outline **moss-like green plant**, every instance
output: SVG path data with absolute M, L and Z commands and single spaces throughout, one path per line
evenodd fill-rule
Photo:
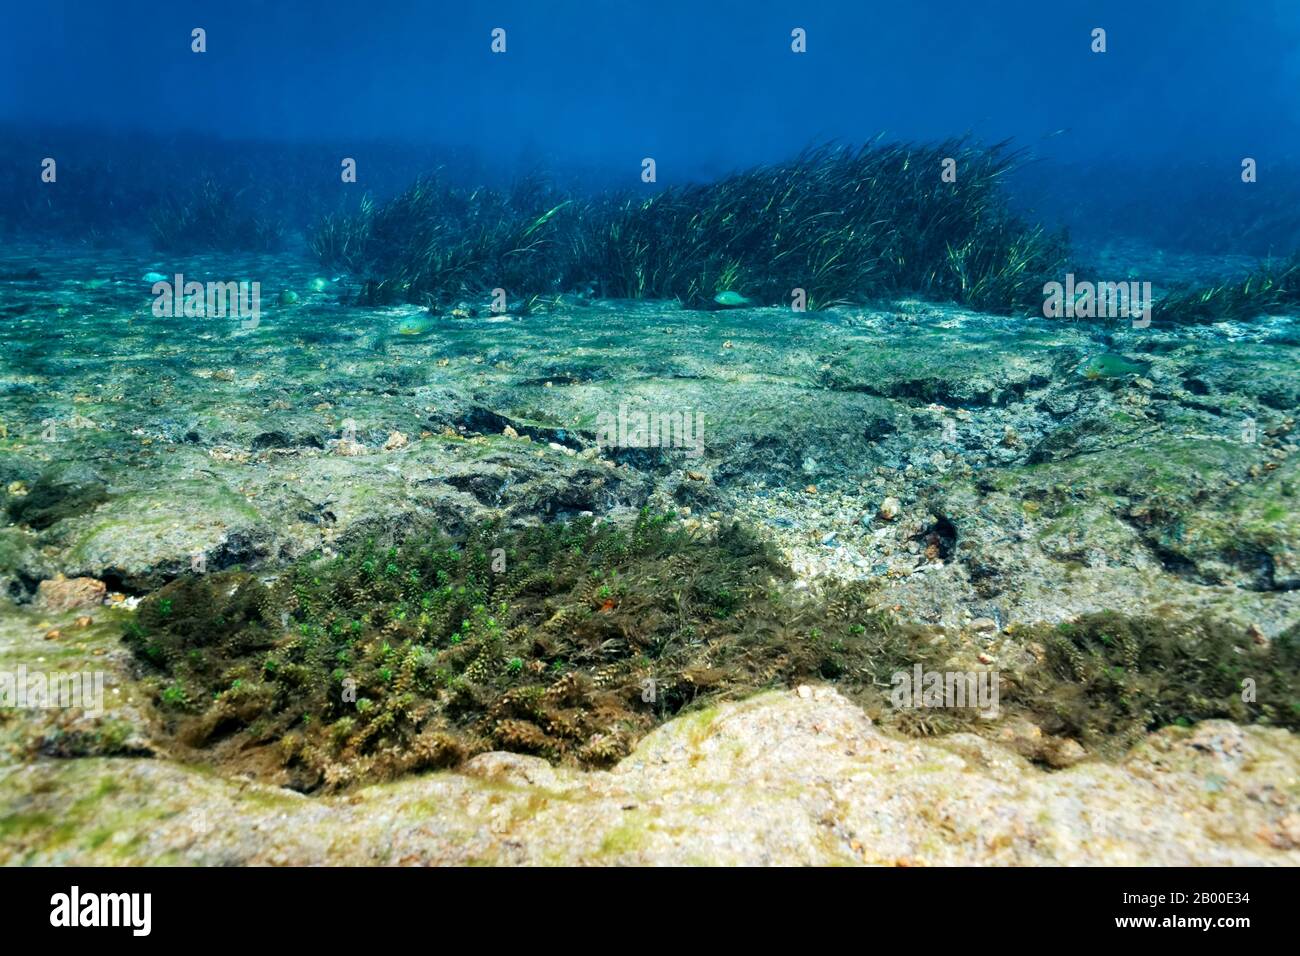
M 890 726 L 917 733 L 986 727 L 973 711 L 894 711 L 887 705 L 892 676 L 915 666 L 944 672 L 961 647 L 942 629 L 904 623 L 873 607 L 871 585 L 826 586 L 814 596 L 789 587 L 788 573 L 766 546 L 737 524 L 706 535 L 690 532 L 671 517 L 645 513 L 627 526 L 581 520 L 518 531 L 482 526 L 459 541 L 416 533 L 396 547 L 366 546 L 329 560 L 302 561 L 269 586 L 248 574 L 229 572 L 178 579 L 142 602 L 124 637 L 142 662 L 155 671 L 164 726 L 189 746 L 212 749 L 220 761 L 260 772 L 275 765 L 283 780 L 301 788 L 334 787 L 457 762 L 484 749 L 512 749 L 585 766 L 617 761 L 649 728 L 689 707 L 811 679 L 832 681 Z M 1004 675 L 1000 706 L 1100 751 L 1122 748 L 1150 728 L 1219 715 L 1296 727 L 1300 664 L 1295 633 L 1261 649 L 1232 629 L 1209 624 L 1178 625 L 1109 615 L 1030 634 L 1045 649 L 1038 664 Z M 1241 680 L 1255 680 L 1258 704 L 1241 700 Z M 492 571 L 494 548 L 506 550 L 508 574 Z
M 1077 738 L 1090 750 L 1118 753 L 1147 731 L 1171 724 L 1185 725 L 1208 718 L 1228 718 L 1242 723 L 1259 721 L 1288 727 L 1300 727 L 1300 625 L 1261 648 L 1242 631 L 1214 621 L 1164 622 L 1157 619 L 1127 617 L 1112 613 L 1087 614 L 1075 622 L 1037 629 L 1032 636 L 1046 649 L 1043 665 L 1017 677 L 1009 701 L 1026 709 L 1047 732 Z

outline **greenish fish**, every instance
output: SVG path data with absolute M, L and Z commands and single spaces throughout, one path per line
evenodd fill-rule
M 719 293 L 714 298 L 714 302 L 725 307 L 735 307 L 750 305 L 752 301 L 739 293 L 731 290 L 727 290 Z
M 1141 375 L 1147 370 L 1147 366 L 1113 353 L 1101 353 L 1086 360 L 1077 369 L 1078 374 L 1088 379 L 1107 378 L 1120 378 L 1130 375 Z
M 397 324 L 395 331 L 397 335 L 406 336 L 420 336 L 426 334 L 435 328 L 435 322 L 427 315 L 412 315 L 403 319 Z

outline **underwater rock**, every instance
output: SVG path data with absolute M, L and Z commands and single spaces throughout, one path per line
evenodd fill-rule
M 41 581 L 37 590 L 37 603 L 48 611 L 59 612 L 101 605 L 107 593 L 106 585 L 101 581 L 90 577 L 68 578 L 59 573 L 55 578 Z
M 255 451 L 276 448 L 281 449 L 293 447 L 295 443 L 292 436 L 282 431 L 271 431 L 260 433 L 254 437 L 250 447 Z
M 16 523 L 24 524 L 36 530 L 44 530 L 62 521 L 91 512 L 109 500 L 107 488 L 91 476 L 86 469 L 75 466 L 71 468 L 53 470 L 42 475 L 24 496 L 11 498 L 8 508 L 9 517 Z
M 1087 760 L 1065 769 L 1045 770 L 1005 746 L 970 734 L 903 740 L 884 733 L 856 706 L 831 688 L 813 685 L 687 713 L 657 729 L 610 771 L 579 772 L 515 754 L 486 753 L 458 772 L 443 771 L 319 799 L 158 759 L 107 757 L 45 761 L 0 778 L 0 806 L 13 824 L 0 833 L 0 861 L 33 865 L 123 863 L 333 865 L 397 864 L 738 865 L 1299 865 L 1294 781 L 1300 770 L 1300 740 L 1284 731 L 1214 721 L 1154 733 L 1118 764 Z M 119 836 L 109 842 L 97 837 L 106 827 Z
M 335 454 L 345 457 L 352 457 L 363 456 L 367 454 L 367 449 L 365 445 L 352 439 L 342 438 L 327 443 L 328 446 L 332 448 Z
M 1044 734 L 1041 728 L 1022 718 L 1009 718 L 1000 730 L 997 740 L 1026 759 L 1058 769 L 1075 765 L 1089 756 L 1076 740 Z

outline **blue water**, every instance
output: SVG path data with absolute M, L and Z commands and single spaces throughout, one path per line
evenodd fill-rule
M 1287 1 L 1227 5 L 1206 0 L 1045 4 L 1031 0 L 874 2 L 657 2 L 645 4 L 499 2 L 470 4 L 396 0 L 361 5 L 324 0 L 206 3 L 142 0 L 8 2 L 0 32 L 0 121 L 14 131 L 71 126 L 93 148 L 92 130 L 193 141 L 198 138 L 316 143 L 325 156 L 348 155 L 377 140 L 459 147 L 487 166 L 509 173 L 542 165 L 579 172 L 588 182 L 634 184 L 644 156 L 656 158 L 661 185 L 710 178 L 738 167 L 787 158 L 811 141 L 932 140 L 968 131 L 989 142 L 1007 138 L 1057 161 L 1117 171 L 1101 178 L 1053 176 L 1053 189 L 1126 192 L 1126 170 L 1157 168 L 1171 207 L 1192 200 L 1221 177 L 1233 182 L 1242 156 L 1260 161 L 1259 193 L 1280 188 L 1281 170 L 1300 155 L 1300 6 Z M 4 150 L 4 176 L 25 176 L 34 157 Z M 362 183 L 383 181 L 382 160 L 362 165 Z M 207 30 L 207 53 L 191 53 L 191 29 Z M 1107 52 L 1091 52 L 1091 30 L 1106 29 Z M 806 30 L 807 53 L 791 52 L 792 29 Z M 506 30 L 506 53 L 491 53 L 492 29 Z M 215 145 L 206 158 L 217 165 L 225 158 Z

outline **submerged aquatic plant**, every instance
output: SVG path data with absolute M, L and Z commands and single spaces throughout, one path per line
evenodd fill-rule
M 1247 321 L 1271 313 L 1300 312 L 1300 251 L 1286 259 L 1261 265 L 1255 272 L 1243 279 L 1206 286 L 1180 289 L 1167 294 L 1156 306 L 1155 315 L 1159 321 L 1172 324 L 1201 324 L 1225 321 Z
M 642 734 L 684 708 L 811 679 L 832 681 L 886 723 L 908 733 L 985 728 L 985 722 L 965 711 L 894 712 L 884 705 L 893 673 L 921 664 L 928 670 L 946 670 L 961 643 L 941 629 L 901 622 L 876 607 L 871 584 L 829 585 L 814 596 L 788 587 L 787 573 L 766 546 L 736 524 L 707 535 L 689 532 L 672 518 L 645 513 L 628 526 L 596 525 L 589 519 L 511 532 L 485 525 L 458 542 L 435 535 L 413 535 L 401 545 L 371 544 L 337 558 L 301 562 L 271 585 L 238 571 L 180 578 L 143 601 L 124 638 L 151 672 L 161 721 L 178 741 L 234 768 L 266 773 L 302 789 L 333 787 L 456 763 L 486 749 L 509 749 L 588 766 L 603 766 L 625 755 Z M 1263 649 L 1229 628 L 1096 616 L 1033 635 L 1046 650 L 1036 665 L 1004 674 L 1001 706 L 1101 751 L 1163 724 L 1216 716 L 1300 726 L 1300 657 L 1295 633 Z M 1240 700 L 1240 676 L 1258 680 L 1260 705 Z
M 573 226 L 572 199 L 563 196 L 539 177 L 527 178 L 508 191 L 458 188 L 431 174 L 421 178 L 399 196 L 379 206 L 367 196 L 356 213 L 325 216 L 310 235 L 310 246 L 325 266 L 348 269 L 365 280 L 361 301 L 372 303 L 413 302 L 423 304 L 445 303 L 500 287 L 523 294 L 562 289 L 575 280 L 564 271 L 568 245 L 556 237 Z
M 149 213 L 150 229 L 155 246 L 160 250 L 178 253 L 210 251 L 264 251 L 278 248 L 283 243 L 284 231 L 283 223 L 262 204 L 254 203 L 247 195 L 206 177 L 180 196 L 167 198 Z
M 712 184 L 669 189 L 643 202 L 625 200 L 604 218 L 594 251 L 598 257 L 592 270 L 614 295 L 679 299 L 697 305 L 734 288 L 765 305 L 790 305 L 792 289 L 805 289 L 810 308 L 905 292 L 952 299 L 981 308 L 1026 308 L 1041 301 L 1041 281 L 1064 261 L 1064 242 L 1020 221 L 1008 211 L 1000 180 L 1018 158 L 1000 145 L 985 149 L 962 139 L 928 146 L 872 143 L 855 149 L 831 146 L 808 150 L 789 162 L 751 170 Z M 954 159 L 959 171 L 957 182 L 943 182 L 939 174 L 944 159 Z
M 383 206 L 367 199 L 356 214 L 325 217 L 312 235 L 312 247 L 327 266 L 347 268 L 365 280 L 364 301 L 444 302 L 499 287 L 521 296 L 577 291 L 592 285 L 608 296 L 677 299 L 691 306 L 790 305 L 793 290 L 803 288 L 809 308 L 900 293 L 924 294 L 988 309 L 1022 309 L 1040 305 L 1043 277 L 1061 271 L 1065 242 L 1023 222 L 1008 210 L 1000 181 L 1018 158 L 1003 145 L 987 148 L 958 139 L 930 146 L 869 144 L 859 148 L 828 146 L 806 151 L 789 162 L 749 170 L 709 184 L 669 188 L 643 200 L 626 194 L 583 199 L 567 196 L 534 178 L 507 192 L 456 189 L 428 176 Z M 958 181 L 945 183 L 939 174 L 949 158 L 956 164 Z
M 1038 723 L 1046 732 L 1076 737 L 1091 750 L 1117 754 L 1150 729 L 1171 725 L 1185 725 L 1208 718 L 1226 718 L 1240 722 L 1261 721 L 1293 728 L 1300 727 L 1300 624 L 1262 647 L 1236 628 L 1210 620 L 1169 622 L 1105 612 L 1086 615 L 1074 622 L 1036 629 L 1032 636 L 1045 648 L 1043 666 L 1021 675 L 1016 696 L 1031 704 Z

